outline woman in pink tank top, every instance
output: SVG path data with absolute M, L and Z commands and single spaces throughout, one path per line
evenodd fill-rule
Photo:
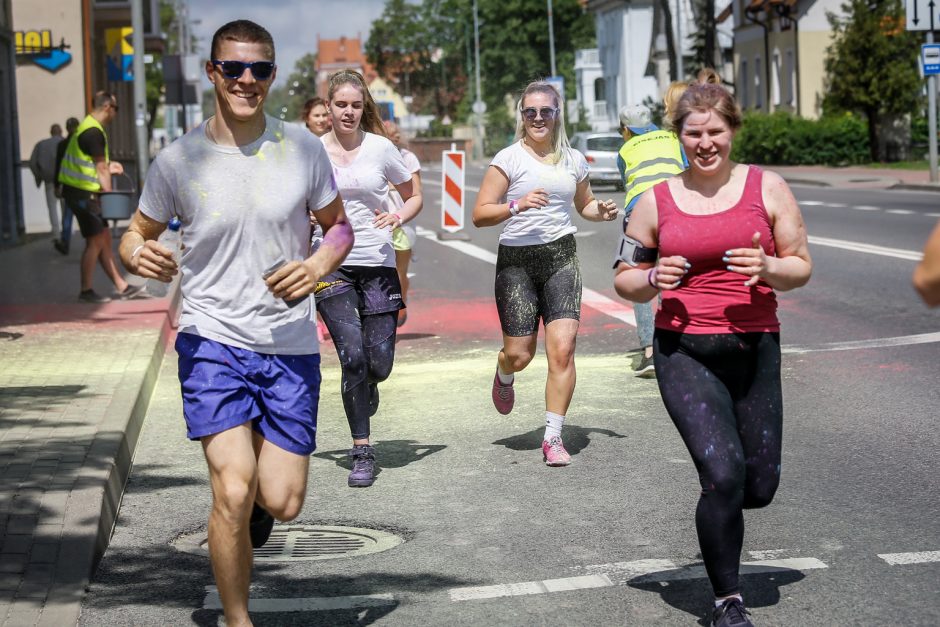
M 802 215 L 786 183 L 778 175 L 729 160 L 733 137 L 741 123 L 741 113 L 732 96 L 720 85 L 698 83 L 690 86 L 677 105 L 675 122 L 690 168 L 646 192 L 635 205 L 622 250 L 629 251 L 615 278 L 615 289 L 623 298 L 646 303 L 662 292 L 662 306 L 655 319 L 654 364 L 663 402 L 697 466 L 701 491 L 695 518 L 700 547 L 715 599 L 710 618 L 714 626 L 751 625 L 738 582 L 744 527 L 743 510 L 769 505 L 779 484 L 782 434 L 782 404 L 779 333 L 775 292 L 801 287 L 809 280 L 812 267 Z

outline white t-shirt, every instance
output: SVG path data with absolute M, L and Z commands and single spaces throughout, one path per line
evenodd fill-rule
M 421 169 L 421 165 L 416 155 L 406 148 L 400 148 L 399 150 L 406 167 L 411 174 L 419 173 Z M 396 211 L 404 208 L 404 202 L 397 190 L 393 187 L 389 189 L 388 204 L 388 211 Z
M 551 242 L 578 230 L 571 221 L 570 211 L 574 205 L 576 186 L 588 176 L 588 167 L 585 157 L 577 150 L 569 149 L 558 164 L 542 163 L 526 151 L 520 140 L 497 153 L 490 164 L 502 170 L 509 179 L 509 186 L 504 201 L 520 199 L 533 190 L 541 188 L 547 192 L 550 204 L 540 209 L 527 209 L 507 221 L 499 239 L 500 244 L 514 246 L 538 245 Z
M 268 354 L 313 354 L 319 352 L 312 297 L 292 308 L 270 293 L 261 274 L 278 260 L 302 260 L 307 257 L 310 232 L 308 209 L 318 211 L 333 201 L 337 193 L 328 156 L 320 140 L 303 126 L 286 123 L 266 115 L 266 129 L 257 141 L 242 147 L 219 146 L 206 137 L 204 123 L 161 151 L 150 168 L 140 200 L 140 211 L 151 218 L 166 223 L 176 214 L 182 222 L 181 287 L 183 299 L 179 330 L 241 348 Z
M 392 230 L 388 228 L 376 228 L 373 224 L 376 209 L 386 211 L 390 184 L 401 184 L 411 179 L 411 173 L 406 166 L 399 150 L 385 137 L 366 132 L 354 161 L 345 167 L 333 163 L 333 172 L 337 187 L 343 199 L 346 216 L 355 231 L 355 245 L 342 266 L 378 266 L 395 267 L 395 258 L 392 243 Z

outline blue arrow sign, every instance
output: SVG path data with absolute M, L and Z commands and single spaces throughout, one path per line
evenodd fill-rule
M 50 72 L 56 72 L 63 67 L 71 62 L 72 58 L 71 54 L 63 50 L 53 49 L 48 54 L 38 55 L 34 55 L 30 57 L 33 62 L 43 68 Z

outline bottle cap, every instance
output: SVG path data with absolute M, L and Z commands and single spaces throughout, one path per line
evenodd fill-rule
M 169 222 L 167 226 L 172 231 L 179 231 L 182 224 L 178 217 L 174 216 Z

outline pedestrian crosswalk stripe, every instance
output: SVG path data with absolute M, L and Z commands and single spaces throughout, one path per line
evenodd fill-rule
M 940 562 L 940 551 L 928 551 L 924 552 L 899 553 L 887 554 L 878 554 L 878 557 L 882 559 L 890 565 L 901 565 Z

